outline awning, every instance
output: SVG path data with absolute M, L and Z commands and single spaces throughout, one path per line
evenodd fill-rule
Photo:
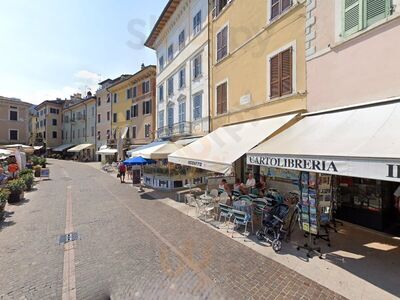
M 69 152 L 76 152 L 76 153 L 81 151 L 90 147 L 93 147 L 93 144 L 80 144 L 66 151 Z
M 296 120 L 297 113 L 284 116 L 249 122 L 218 128 L 218 129 L 168 156 L 169 162 L 195 167 L 225 174 L 231 171 L 232 164 L 249 150 L 254 147 L 290 122 Z
M 189 138 L 178 140 L 175 142 L 178 146 L 179 145 L 186 146 L 198 140 L 201 137 L 196 137 L 194 138 Z
M 63 152 L 63 151 L 75 146 L 75 144 L 65 144 L 61 145 L 51 150 L 54 152 Z
M 167 159 L 169 154 L 170 154 L 176 151 L 181 148 L 183 147 L 172 142 L 167 141 L 163 141 L 161 142 L 154 142 L 144 146 L 126 152 L 131 157 L 136 157 L 140 156 L 146 159 L 151 159 L 155 160 L 162 159 Z
M 33 146 L 34 150 L 39 150 L 43 148 L 43 146 Z
M 247 159 L 248 164 L 290 169 L 310 171 L 322 173 L 400 182 L 400 102 L 369 106 L 318 114 L 309 115 L 288 129 L 248 152 Z
M 118 151 L 117 149 L 105 148 L 103 149 L 102 149 L 96 152 L 96 154 L 105 155 L 113 155 L 117 153 Z

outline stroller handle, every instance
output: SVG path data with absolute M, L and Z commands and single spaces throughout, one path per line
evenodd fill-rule
M 284 221 L 280 218 L 275 215 L 272 216 L 281 223 L 284 223 Z

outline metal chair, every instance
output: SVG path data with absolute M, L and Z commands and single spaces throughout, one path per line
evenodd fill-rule
M 224 192 L 220 194 L 219 199 L 219 203 L 226 204 L 226 202 L 230 199 L 228 194 L 225 192 Z
M 218 197 L 219 194 L 217 189 L 212 189 L 210 192 L 210 196 L 214 198 Z
M 229 222 L 232 216 L 232 212 L 233 208 L 232 207 L 222 203 L 220 203 L 219 206 L 219 223 L 221 222 L 221 218 L 224 218 L 224 224 L 228 223 L 227 222 L 228 220 Z M 227 226 L 227 233 L 229 229 L 229 226 Z
M 266 200 L 259 198 L 253 200 L 254 207 L 253 208 L 253 213 L 259 217 L 260 217 L 261 221 L 260 222 L 262 227 L 262 222 L 264 215 L 265 208 L 268 204 Z
M 232 192 L 232 196 L 234 200 L 235 200 L 241 196 L 241 193 L 238 191 L 233 190 Z
M 248 223 L 251 223 L 252 227 L 252 232 L 254 231 L 253 222 L 250 216 L 244 212 L 233 209 L 232 211 L 232 215 L 234 218 L 233 225 L 234 223 L 234 228 L 237 226 L 245 226 L 245 228 L 244 235 L 246 232 Z M 233 238 L 233 233 L 234 229 L 232 232 L 232 236 Z M 250 231 L 249 234 L 247 235 L 250 235 Z
M 238 200 L 250 201 L 251 203 L 253 201 L 253 197 L 252 199 L 249 195 L 241 195 Z
M 201 202 L 200 199 L 195 198 L 195 202 L 197 210 L 197 216 L 199 219 L 201 215 L 204 215 L 204 220 L 202 221 L 206 221 L 209 213 L 214 210 L 214 205 L 212 204 L 206 205 Z
M 196 207 L 196 214 L 197 212 L 197 207 L 196 203 L 195 198 L 193 195 L 189 194 L 185 194 L 185 201 L 188 206 L 188 210 L 187 215 L 189 215 L 190 207 Z

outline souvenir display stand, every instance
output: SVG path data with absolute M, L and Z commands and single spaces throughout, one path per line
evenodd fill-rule
M 308 172 L 301 172 L 300 179 L 300 193 L 301 191 L 300 203 L 301 211 L 299 212 L 300 218 L 300 225 L 308 240 L 303 246 L 297 246 L 298 250 L 303 249 L 307 250 L 307 257 L 311 257 L 311 254 L 316 254 L 322 259 L 321 248 L 317 246 L 314 246 L 317 239 L 321 239 L 327 241 L 330 247 L 329 228 L 329 224 L 331 219 L 332 205 L 332 176 L 330 175 L 319 174 Z

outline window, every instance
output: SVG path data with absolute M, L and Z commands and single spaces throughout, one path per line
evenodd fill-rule
M 50 108 L 50 113 L 53 114 L 58 114 L 57 111 L 58 110 L 54 108 Z
M 194 16 L 193 21 L 193 34 L 196 35 L 201 31 L 201 11 L 200 11 Z
M 100 140 L 101 138 L 101 133 L 99 130 L 97 133 L 97 140 Z
M 95 115 L 95 108 L 93 105 L 91 108 L 91 116 L 94 117 Z
M 44 119 L 43 122 L 44 126 L 46 126 L 46 119 Z
M 164 86 L 161 84 L 158 89 L 159 89 L 159 94 L 158 96 L 159 102 L 163 102 L 164 100 Z
M 145 94 L 146 94 L 150 92 L 150 82 L 149 80 L 142 83 L 142 93 Z
M 108 111 L 107 114 L 107 121 L 110 121 L 110 111 Z
M 75 139 L 75 130 L 73 130 L 72 133 L 72 138 Z
M 111 96 L 108 92 L 107 97 L 107 103 L 110 103 L 111 99 Z
M 201 67 L 201 55 L 200 55 L 196 57 L 193 62 L 193 75 L 194 79 L 196 79 L 200 77 L 202 72 Z
M 43 132 L 43 138 L 46 139 L 46 132 Z
M 270 19 L 273 20 L 279 16 L 289 8 L 292 6 L 293 2 L 292 0 L 271 0 L 271 15 Z M 354 0 L 350 0 L 352 1 Z
M 136 105 L 131 106 L 131 116 L 132 118 L 136 118 L 138 115 L 138 104 L 134 104 Z
M 173 128 L 174 120 L 174 108 L 173 106 L 169 106 L 167 112 L 167 116 L 168 128 L 172 129 Z
M 181 101 L 180 103 L 179 101 L 179 110 L 178 115 L 179 119 L 179 123 L 184 123 L 186 120 L 186 103 L 185 101 Z
M 68 140 L 68 131 L 66 131 L 65 134 L 65 140 Z
M 145 124 L 145 136 L 146 138 L 150 137 L 150 128 L 151 130 L 150 124 Z
M 371 25 L 380 20 L 384 19 L 391 14 L 391 0 L 343 0 L 343 35 L 348 36 L 356 32 L 366 28 Z
M 132 97 L 135 98 L 137 97 L 137 86 L 134 86 L 133 89 L 132 95 L 133 93 Z
M 52 119 L 52 124 L 53 126 L 57 126 L 57 119 Z
M 97 102 L 98 106 L 101 106 L 101 97 L 98 97 Z
M 131 112 L 132 111 L 128 110 L 126 112 L 126 120 L 130 120 Z
M 144 115 L 152 113 L 151 112 L 151 100 L 147 100 L 149 101 L 144 101 L 143 104 L 143 113 Z
M 160 110 L 158 116 L 158 128 L 163 128 L 164 126 L 164 110 Z
M 113 122 L 116 123 L 117 121 L 117 113 L 113 113 Z
M 185 72 L 185 68 L 184 68 L 180 70 L 179 73 L 179 88 L 181 89 L 185 87 L 185 83 L 186 79 L 185 80 L 186 75 Z
M 114 103 L 117 103 L 118 98 L 118 94 L 116 93 L 114 93 Z
M 128 126 L 126 134 L 126 139 L 130 139 L 130 129 Z
M 18 130 L 9 130 L 9 140 L 16 140 L 14 141 L 18 140 Z
M 132 139 L 135 139 L 136 137 L 136 126 L 133 126 L 132 129 Z
M 64 132 L 65 131 L 61 130 L 61 134 L 62 134 L 61 138 L 63 141 L 64 137 Z
M 270 60 L 270 98 L 278 97 L 292 93 L 292 48 L 290 48 L 274 56 Z
M 93 137 L 95 133 L 95 129 L 93 125 L 91 128 L 91 136 Z
M 132 91 L 130 88 L 126 90 L 126 93 L 127 99 L 131 99 L 132 97 Z
M 164 68 L 164 58 L 162 55 L 159 59 L 159 68 L 161 72 Z
M 174 84 L 173 77 L 170 77 L 168 80 L 167 84 L 168 86 L 168 96 L 172 96 L 174 93 Z
M 53 131 L 52 134 L 52 138 L 55 139 L 57 138 L 57 131 Z M 78 132 L 79 134 L 79 131 Z
M 77 137 L 79 140 L 80 136 L 80 129 L 78 129 L 77 132 Z
M 217 33 L 217 61 L 219 61 L 228 55 L 228 26 L 225 26 L 221 31 Z
M 16 110 L 10 110 L 9 113 L 10 115 L 9 116 L 10 120 L 14 121 L 18 121 L 18 111 Z
M 218 85 L 217 88 L 217 114 L 223 114 L 227 112 L 227 82 Z
M 215 3 L 216 1 L 215 12 L 215 16 L 218 16 L 223 9 L 227 4 L 231 2 L 231 0 L 216 0 Z
M 193 119 L 196 120 L 201 119 L 202 117 L 202 94 L 197 94 L 193 96 Z
M 174 54 L 173 51 L 173 44 L 171 44 L 168 48 L 168 60 L 170 63 L 173 59 Z
M 181 51 L 185 46 L 185 30 L 182 30 L 180 34 L 179 35 L 178 39 L 179 45 L 179 51 Z
M 97 119 L 98 123 L 102 122 L 101 121 L 101 114 L 98 114 Z

